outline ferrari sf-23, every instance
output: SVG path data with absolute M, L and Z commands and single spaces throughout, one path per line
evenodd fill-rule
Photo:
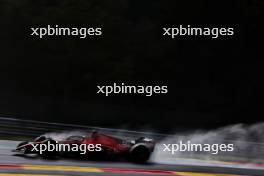
M 32 142 L 27 142 L 27 141 L 19 143 L 17 147 L 13 152 L 21 153 L 25 155 L 32 154 L 38 155 L 44 158 L 72 157 L 81 157 L 87 159 L 123 159 L 134 162 L 147 162 L 149 159 L 155 147 L 155 143 L 152 139 L 141 137 L 135 140 L 130 141 L 121 139 L 104 134 L 93 131 L 91 135 L 87 136 L 70 136 L 65 139 L 57 141 L 49 137 L 43 135 L 38 137 Z M 67 145 L 71 147 L 75 147 L 75 150 L 43 150 L 41 152 L 41 148 L 44 145 L 52 145 L 50 144 L 57 145 Z M 77 149 L 84 145 L 88 147 L 86 151 L 81 153 L 80 150 L 76 150 Z

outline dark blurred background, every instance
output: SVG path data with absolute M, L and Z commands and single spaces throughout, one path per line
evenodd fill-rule
M 108 127 L 124 127 L 132 129 L 152 129 L 163 132 L 192 129 L 208 129 L 235 123 L 254 123 L 263 120 L 263 72 L 263 21 L 264 3 L 260 0 L 224 0 L 220 1 L 202 0 L 198 1 L 194 0 L 145 0 L 141 1 L 129 0 L 47 0 L 43 1 L 29 0 L 0 0 L 0 112 L 1 116 L 48 121 L 90 125 Z M 162 36 L 162 27 L 174 27 L 182 24 L 189 24 L 195 27 L 235 27 L 235 36 L 214 39 L 207 37 L 181 37 L 173 40 Z M 103 27 L 103 35 L 95 38 L 79 39 L 72 37 L 48 37 L 40 39 L 30 36 L 30 27 L 44 27 L 49 24 L 70 27 Z M 146 97 L 142 95 L 112 95 L 108 97 L 96 94 L 98 85 L 107 85 L 115 82 L 130 85 L 168 85 L 169 94 Z

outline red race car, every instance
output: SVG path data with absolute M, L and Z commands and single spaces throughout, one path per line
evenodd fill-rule
M 91 136 L 71 136 L 61 141 L 57 141 L 51 138 L 44 136 L 37 137 L 33 142 L 21 142 L 13 152 L 19 152 L 25 154 L 36 154 L 44 158 L 69 157 L 83 157 L 89 159 L 113 159 L 122 158 L 127 159 L 131 161 L 138 162 L 146 162 L 149 158 L 155 147 L 155 142 L 151 139 L 143 137 L 130 141 L 124 140 L 114 137 L 96 132 L 92 132 Z

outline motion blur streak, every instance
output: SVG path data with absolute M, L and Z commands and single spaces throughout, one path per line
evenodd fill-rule
M 44 170 L 49 171 L 55 171 L 72 172 L 86 172 L 99 173 L 104 172 L 101 169 L 88 167 L 80 167 L 66 166 L 68 167 L 62 166 L 58 166 L 42 165 L 22 165 L 23 169 L 28 170 L 39 170 L 46 171 Z
M 175 175 L 180 176 L 239 176 L 237 175 L 233 175 L 221 174 L 217 174 L 203 173 L 198 173 L 184 172 L 175 172 Z
M 14 174 L 0 173 L 0 176 L 63 176 L 61 175 L 52 175 L 48 174 L 50 175 L 42 174 L 18 174 L 16 173 Z
M 247 125 L 239 124 L 225 127 L 210 131 L 197 131 L 190 134 L 186 134 L 180 135 L 179 134 L 168 137 L 163 140 L 159 142 L 153 155 L 152 160 L 157 163 L 167 163 L 174 164 L 180 158 L 196 159 L 205 160 L 210 160 L 234 162 L 264 163 L 263 157 L 264 155 L 264 123 L 259 123 L 252 125 Z M 190 141 L 197 144 L 223 144 L 230 143 L 234 144 L 234 151 L 230 152 L 220 152 L 216 155 L 213 155 L 207 152 L 177 152 L 173 155 L 170 153 L 163 152 L 163 144 L 173 144 L 179 141 Z
M 240 175 L 220 174 L 203 173 L 185 172 L 168 171 L 164 170 L 141 169 L 119 168 L 97 168 L 70 166 L 62 166 L 42 165 L 20 165 L 23 169 L 23 171 L 36 171 L 40 173 L 47 171 L 52 173 L 53 172 L 61 172 L 66 174 L 71 173 L 77 174 L 84 173 L 89 174 L 87 173 L 94 174 L 98 174 L 98 173 L 102 174 L 104 173 L 108 174 L 112 174 L 137 175 L 159 175 L 170 176 L 174 175 L 181 176 L 242 176 Z M 11 176 L 16 175 L 15 174 L 6 174 L 9 176 Z M 42 175 L 34 175 L 37 176 L 47 176 L 49 175 L 45 175 L 41 174 Z M 6 175 L 5 173 L 0 173 L 0 176 L 2 175 Z M 22 174 L 16 174 L 17 175 L 24 175 Z M 29 176 L 33 175 L 29 174 Z M 13 171 L 15 170 L 10 169 Z

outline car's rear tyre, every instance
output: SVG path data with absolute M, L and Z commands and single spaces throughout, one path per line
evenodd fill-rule
M 43 152 L 39 155 L 43 158 L 46 159 L 56 159 L 58 156 L 58 151 L 54 150 L 52 151 L 44 150 L 46 151 L 41 151 Z M 43 144 L 47 145 L 47 148 L 49 144 L 54 145 L 56 145 L 56 141 L 51 139 L 47 139 Z
M 146 146 L 142 145 L 137 145 L 139 146 L 134 147 L 131 151 L 130 153 L 132 161 L 135 162 L 139 163 L 143 163 L 147 162 L 150 157 L 151 152 L 149 150 Z

